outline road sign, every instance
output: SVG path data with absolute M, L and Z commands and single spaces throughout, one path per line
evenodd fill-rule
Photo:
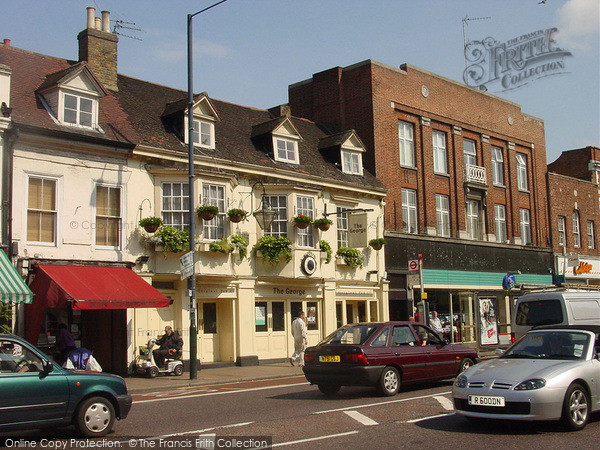
M 191 251 L 180 257 L 180 271 L 182 280 L 189 277 L 193 274 L 193 259 L 194 253 Z
M 419 268 L 419 260 L 409 260 L 408 265 L 409 272 L 418 272 Z
M 418 252 L 417 257 L 420 262 L 423 258 L 423 256 L 422 252 Z

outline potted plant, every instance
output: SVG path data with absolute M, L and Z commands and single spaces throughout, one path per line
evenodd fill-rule
M 345 247 L 339 247 L 336 253 L 336 257 L 341 258 L 348 267 L 351 268 L 363 267 L 363 263 L 362 256 L 361 252 L 357 249 Z
M 331 260 L 332 256 L 332 250 L 331 246 L 328 241 L 323 240 L 319 240 L 319 247 L 321 252 L 325 252 L 327 256 L 325 262 L 325 264 L 329 264 Z
M 236 208 L 232 208 L 227 211 L 227 214 L 231 222 L 235 223 L 239 223 L 240 222 L 246 217 L 247 213 L 245 210 Z
M 219 214 L 219 209 L 217 206 L 209 205 L 204 204 L 204 205 L 199 206 L 196 210 L 197 215 L 202 219 L 207 221 L 212 220 L 215 216 Z
M 333 221 L 327 218 L 318 218 L 320 219 L 316 219 L 313 221 L 313 225 L 317 228 L 322 231 L 327 231 L 330 227 L 332 225 Z
M 376 239 L 371 239 L 369 242 L 369 244 L 373 249 L 377 251 L 381 249 L 386 243 L 386 241 L 382 238 L 374 238 Z
M 297 228 L 302 229 L 304 229 L 308 227 L 312 222 L 313 221 L 311 217 L 303 215 L 304 214 L 299 214 L 293 218 L 293 221 Z
M 240 259 L 246 258 L 247 254 L 247 250 L 248 242 L 245 236 L 241 235 L 233 234 L 235 235 L 231 235 L 231 243 L 233 246 L 238 248 Z
M 211 242 L 209 245 L 209 250 L 212 252 L 217 252 L 221 253 L 226 254 L 226 255 L 234 251 L 234 246 L 229 243 L 226 237 L 222 239 L 223 240 Z
M 291 241 L 287 237 L 265 235 L 257 241 L 252 251 L 255 256 L 258 251 L 260 251 L 263 257 L 264 261 L 274 266 L 278 264 L 282 258 L 288 263 L 292 257 Z
M 165 253 L 170 252 L 177 253 L 185 251 L 189 248 L 189 233 L 184 230 L 180 230 L 171 226 L 161 226 L 156 232 L 155 236 L 158 238 L 160 243 L 163 247 Z
M 139 221 L 139 225 L 144 228 L 146 232 L 150 233 L 154 233 L 159 227 L 163 225 L 163 222 L 161 218 L 157 217 L 147 217 L 145 218 L 144 218 Z

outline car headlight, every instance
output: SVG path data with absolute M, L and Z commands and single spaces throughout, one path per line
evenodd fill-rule
M 457 377 L 454 383 L 454 385 L 460 388 L 464 388 L 467 387 L 468 383 L 468 380 L 466 376 L 464 375 L 459 375 L 461 376 Z
M 543 388 L 546 384 L 546 380 L 542 378 L 536 378 L 532 379 L 526 380 L 517 385 L 514 389 L 517 390 L 533 390 Z

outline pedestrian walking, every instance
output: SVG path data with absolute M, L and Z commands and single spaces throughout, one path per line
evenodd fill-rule
M 293 366 L 296 361 L 300 367 L 304 366 L 304 353 L 307 346 L 307 335 L 306 333 L 307 329 L 305 321 L 305 311 L 299 311 L 297 316 L 292 323 L 292 334 L 294 341 L 295 350 L 290 360 L 291 365 Z

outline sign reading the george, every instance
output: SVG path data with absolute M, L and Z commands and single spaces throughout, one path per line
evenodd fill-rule
M 356 248 L 365 247 L 368 245 L 367 234 L 367 228 L 368 224 L 367 219 L 367 213 L 348 213 L 348 246 L 351 248 Z
M 182 280 L 192 275 L 193 271 L 193 259 L 194 253 L 191 251 L 180 257 L 180 271 Z
M 419 260 L 409 260 L 408 264 L 408 268 L 409 272 L 418 272 L 419 268 Z

